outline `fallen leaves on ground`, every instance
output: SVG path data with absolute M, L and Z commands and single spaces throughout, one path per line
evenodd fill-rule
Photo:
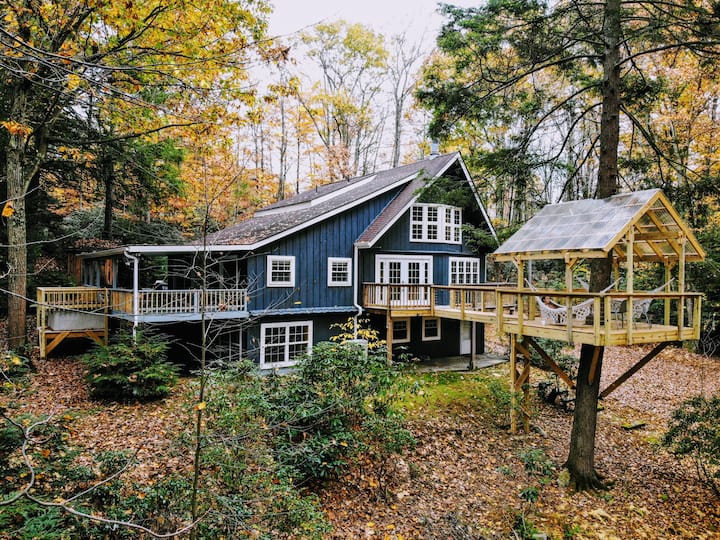
M 513 538 L 523 519 L 539 532 L 548 533 L 551 538 L 655 539 L 660 538 L 720 538 L 720 503 L 698 479 L 692 464 L 679 462 L 657 443 L 673 410 L 686 399 L 704 390 L 707 396 L 720 393 L 719 361 L 670 347 L 604 400 L 598 419 L 596 446 L 596 468 L 612 483 L 608 492 L 576 493 L 558 485 L 557 479 L 568 452 L 572 415 L 538 401 L 532 422 L 538 429 L 529 434 L 510 435 L 505 428 L 497 428 L 481 408 L 453 407 L 442 415 L 424 417 L 415 410 L 411 426 L 419 445 L 396 462 L 383 492 L 364 483 L 359 469 L 323 490 L 322 499 L 335 528 L 334 538 L 426 538 L 430 539 Z M 605 388 L 646 354 L 649 346 L 606 349 L 601 388 Z M 541 449 L 553 464 L 553 473 L 546 478 L 527 473 L 520 455 L 526 449 Z M 535 504 L 526 503 L 519 494 L 528 487 L 535 487 L 540 494 Z M 534 369 L 534 381 L 549 375 Z M 627 424 L 645 424 L 629 431 L 622 426 Z
M 529 434 L 511 434 L 484 411 L 480 401 L 426 414 L 414 409 L 409 423 L 418 445 L 401 457 L 389 460 L 382 474 L 379 465 L 366 460 L 320 491 L 321 502 L 335 530 L 331 538 L 432 539 L 509 538 L 522 523 L 554 537 L 639 539 L 646 538 L 720 538 L 720 504 L 699 481 L 691 465 L 679 462 L 657 444 L 671 413 L 683 400 L 702 391 L 709 395 L 720 393 L 719 361 L 671 347 L 663 352 L 604 401 L 599 417 L 596 447 L 596 467 L 613 485 L 607 492 L 577 494 L 559 486 L 557 480 L 568 446 L 573 416 L 538 401 L 532 422 L 538 429 Z M 138 450 L 139 465 L 127 472 L 132 480 L 149 481 L 189 466 L 189 458 L 176 450 L 176 437 L 192 421 L 193 407 L 184 383 L 166 400 L 148 404 L 110 405 L 90 401 L 82 378 L 81 362 L 71 358 L 53 358 L 35 362 L 37 369 L 16 412 L 37 414 L 77 414 L 72 424 L 72 442 L 86 448 L 86 456 L 105 450 Z M 606 349 L 601 388 L 605 387 L 651 350 L 647 347 Z M 527 449 L 541 449 L 553 467 L 551 475 L 528 474 L 519 455 Z M 537 489 L 538 499 L 531 504 L 520 497 L 527 488 Z M 548 374 L 533 370 L 533 381 Z M 493 368 L 502 377 L 507 366 Z

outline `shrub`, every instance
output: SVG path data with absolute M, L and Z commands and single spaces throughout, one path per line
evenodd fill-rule
M 329 343 L 320 343 L 314 347 L 312 355 L 305 358 L 298 364 L 297 374 L 284 378 L 280 387 L 272 395 L 276 417 L 290 419 L 288 428 L 278 429 L 275 434 L 278 459 L 299 471 L 302 477 L 309 480 L 323 479 L 335 476 L 346 467 L 351 458 L 361 452 L 385 453 L 385 446 L 399 452 L 402 442 L 411 439 L 399 422 L 389 420 L 394 414 L 392 409 L 399 373 L 396 367 L 388 365 L 383 349 L 372 350 L 367 353 L 359 346 L 352 344 L 340 345 Z
M 694 461 L 701 479 L 720 499 L 720 396 L 709 399 L 698 396 L 685 401 L 674 413 L 669 423 L 669 430 L 664 434 L 663 442 L 674 454 L 680 457 L 689 457 Z
M 138 332 L 135 339 L 128 333 L 122 331 L 114 341 L 107 345 L 97 347 L 82 358 L 86 368 L 86 380 L 90 387 L 90 393 L 93 398 L 117 401 L 146 401 L 166 397 L 177 381 L 178 367 L 167 361 L 168 342 L 160 336 L 142 332 Z

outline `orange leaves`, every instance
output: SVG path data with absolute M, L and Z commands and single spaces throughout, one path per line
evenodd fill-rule
M 12 200 L 8 200 L 5 204 L 2 211 L 2 217 L 6 217 L 4 218 L 11 217 L 15 212 L 14 205 Z
M 19 123 L 13 120 L 9 120 L 0 122 L 0 126 L 6 129 L 11 135 L 16 136 L 24 137 L 29 135 L 33 132 L 33 128 L 29 126 Z

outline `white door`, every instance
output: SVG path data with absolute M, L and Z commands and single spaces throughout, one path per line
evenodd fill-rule
M 378 288 L 379 303 L 386 303 L 388 291 L 391 304 L 409 306 L 428 305 L 430 300 L 430 289 L 422 285 L 432 284 L 432 256 L 398 256 L 377 255 L 376 260 L 376 282 L 383 284 L 400 285 L 396 287 L 382 287 Z
M 472 354 L 472 323 L 469 321 L 461 321 L 460 334 L 460 355 L 468 355 Z

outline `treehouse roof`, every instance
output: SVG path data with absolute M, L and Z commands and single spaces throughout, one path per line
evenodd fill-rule
M 611 254 L 621 260 L 626 260 L 628 246 L 632 244 L 634 260 L 665 262 L 678 261 L 684 254 L 686 262 L 704 260 L 705 253 L 692 232 L 659 188 L 617 195 L 604 199 L 588 199 L 548 205 L 543 208 L 492 254 L 499 261 L 538 259 L 603 258 Z

